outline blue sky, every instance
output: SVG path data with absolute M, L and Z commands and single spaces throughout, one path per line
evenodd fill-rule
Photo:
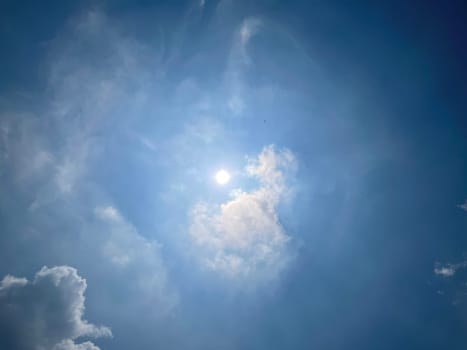
M 2 2 L 0 14 L 0 349 L 66 350 L 173 349 L 464 349 L 467 345 L 467 90 L 465 9 L 459 0 L 446 5 L 438 2 L 242 1 L 92 1 Z M 231 175 L 226 185 L 216 182 L 215 174 L 222 168 Z

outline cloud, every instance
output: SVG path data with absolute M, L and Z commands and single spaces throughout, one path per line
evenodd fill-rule
M 27 279 L 25 278 L 18 278 L 14 276 L 8 275 L 4 277 L 4 278 L 0 283 L 0 293 L 5 290 L 16 287 L 22 287 L 28 283 Z
M 293 171 L 296 165 L 295 156 L 288 150 L 277 151 L 273 146 L 266 146 L 257 158 L 251 159 L 246 168 L 247 176 L 258 179 L 261 187 L 249 192 L 239 190 L 233 193 L 233 199 L 218 206 L 200 202 L 192 209 L 190 235 L 195 245 L 200 248 L 201 260 L 207 268 L 233 278 L 251 278 L 266 280 L 274 279 L 285 266 L 288 260 L 287 245 L 291 238 L 287 234 L 279 219 L 278 212 L 278 204 L 290 193 L 286 183 L 286 175 Z
M 41 127 L 39 121 L 30 113 L 23 112 L 19 106 L 15 112 L 6 111 L 2 111 L 0 115 L 0 174 L 10 175 L 14 180 L 15 184 L 21 183 L 27 185 L 34 184 L 37 179 L 42 177 L 54 162 L 54 158 L 47 146 L 46 136 L 38 135 L 37 130 Z
M 99 218 L 103 220 L 118 222 L 122 220 L 122 218 L 118 210 L 111 206 L 107 206 L 105 207 L 96 207 L 94 211 L 95 215 Z
M 62 341 L 54 346 L 52 350 L 98 350 L 101 349 L 91 342 L 87 341 L 79 344 L 74 343 L 72 340 L 67 339 L 67 340 Z
M 238 33 L 239 37 L 240 44 L 241 44 L 243 48 L 247 45 L 251 38 L 258 30 L 262 24 L 261 20 L 257 18 L 249 18 L 245 20 L 244 20 L 241 25 Z
M 463 211 L 467 211 L 467 198 L 464 203 L 457 206 L 460 207 L 458 208 L 465 210 Z
M 109 137 L 119 132 L 119 128 L 126 130 L 125 126 L 133 118 L 137 118 L 141 109 L 148 108 L 148 80 L 155 81 L 159 66 L 152 66 L 150 73 L 145 61 L 150 55 L 153 63 L 157 61 L 157 53 L 132 38 L 120 28 L 119 24 L 98 10 L 92 10 L 70 19 L 56 37 L 46 45 L 47 59 L 44 64 L 47 89 L 40 95 L 40 109 L 26 99 L 9 98 L 0 114 L 0 174 L 6 175 L 22 188 L 29 187 L 30 209 L 36 209 L 62 198 L 69 198 L 79 192 L 93 174 L 93 163 L 99 156 Z
M 238 115 L 242 114 L 246 107 L 244 95 L 244 76 L 246 68 L 251 64 L 251 59 L 248 53 L 248 45 L 252 37 L 256 34 L 263 23 L 260 19 L 253 17 L 244 20 L 236 31 L 231 50 L 227 72 L 227 83 L 229 86 L 230 92 L 230 96 L 228 100 L 227 105 L 230 110 L 234 115 Z
M 143 304 L 146 311 L 153 310 L 159 315 L 165 315 L 173 309 L 179 300 L 173 291 L 169 290 L 167 272 L 164 263 L 161 258 L 160 244 L 156 241 L 148 239 L 140 235 L 136 228 L 124 218 L 122 214 L 113 206 L 101 206 L 94 209 L 94 214 L 103 223 L 101 238 L 98 243 L 101 254 L 111 266 L 116 275 L 124 274 L 132 285 L 125 286 L 137 296 L 137 301 Z
M 107 337 L 112 335 L 110 328 L 94 325 L 83 319 L 85 308 L 84 304 L 85 300 L 84 293 L 87 287 L 86 280 L 78 275 L 77 269 L 67 266 L 58 266 L 50 268 L 44 267 L 37 273 L 32 281 L 8 275 L 0 282 L 0 343 L 6 348 L 18 350 L 63 350 L 67 349 L 84 350 L 98 350 L 99 348 L 89 341 L 79 344 L 75 344 L 74 340 L 81 337 Z
M 245 107 L 245 103 L 243 99 L 238 95 L 232 95 L 228 102 L 228 107 L 235 115 L 239 115 L 244 111 Z
M 449 265 L 445 266 L 435 267 L 434 272 L 437 276 L 438 275 L 445 277 L 450 277 L 454 275 L 456 271 L 452 266 Z
M 122 118 L 129 119 L 134 114 L 130 112 L 144 101 L 141 90 L 145 82 L 141 60 L 145 57 L 145 48 L 120 32 L 118 25 L 100 11 L 92 10 L 72 21 L 57 39 L 52 51 L 52 59 L 49 66 L 48 82 L 50 91 L 49 112 L 57 130 L 61 146 L 56 158 L 54 182 L 60 194 L 71 194 L 78 188 L 82 179 L 88 174 L 88 167 L 99 146 L 97 135 L 109 134 L 113 132 L 109 126 L 122 122 Z M 80 40 L 70 40 L 70 36 L 78 38 Z M 131 92 L 126 88 L 132 84 Z
M 443 265 L 439 263 L 435 263 L 434 273 L 437 275 L 445 277 L 450 277 L 454 276 L 459 269 L 462 269 L 467 268 L 467 261 L 465 261 L 460 263 L 454 264 L 447 264 Z

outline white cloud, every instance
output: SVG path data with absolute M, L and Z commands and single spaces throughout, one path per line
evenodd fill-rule
M 133 112 L 146 106 L 146 79 L 150 79 L 143 61 L 148 56 L 147 48 L 120 31 L 118 25 L 101 12 L 94 10 L 72 19 L 48 46 L 47 77 L 47 88 L 43 110 L 35 111 L 32 115 L 17 113 L 0 124 L 0 166 L 6 161 L 18 169 L 14 175 L 18 182 L 24 182 L 30 178 L 38 178 L 43 186 L 34 186 L 31 209 L 36 209 L 53 202 L 62 197 L 69 197 L 79 192 L 86 183 L 87 177 L 92 175 L 92 162 L 99 157 L 104 137 L 113 133 L 116 125 L 122 125 L 139 114 Z
M 242 46 L 243 47 L 248 44 L 248 43 L 253 35 L 256 34 L 262 23 L 258 18 L 249 18 L 245 20 L 244 20 L 241 25 L 238 33 L 240 42 Z
M 262 20 L 252 17 L 244 20 L 235 32 L 233 43 L 231 50 L 227 72 L 226 76 L 230 91 L 230 96 L 227 102 L 227 106 L 234 115 L 241 115 L 246 108 L 246 104 L 244 96 L 244 72 L 247 66 L 251 64 L 251 60 L 248 54 L 248 45 L 252 38 L 258 31 L 262 24 Z
M 91 342 L 87 341 L 82 343 L 77 344 L 73 341 L 69 339 L 62 341 L 54 346 L 52 350 L 99 350 L 101 349 Z
M 439 263 L 435 263 L 434 273 L 437 275 L 445 277 L 450 277 L 454 276 L 459 269 L 462 269 L 467 268 L 467 261 L 465 261 L 455 264 L 448 264 L 442 265 Z
M 456 271 L 452 266 L 449 265 L 445 266 L 435 267 L 434 272 L 437 276 L 438 275 L 446 277 L 450 277 L 454 275 Z
M 118 211 L 118 210 L 111 206 L 107 206 L 103 207 L 96 207 L 94 211 L 95 215 L 99 218 L 103 220 L 114 221 L 119 221 L 123 219 Z
M 192 221 L 189 232 L 194 242 L 200 249 L 201 259 L 206 267 L 234 278 L 251 278 L 266 280 L 273 279 L 285 266 L 287 262 L 287 243 L 290 239 L 279 220 L 278 213 L 278 205 L 287 195 L 289 191 L 285 180 L 285 175 L 295 168 L 295 158 L 289 150 L 276 151 L 272 145 L 264 148 L 257 158 L 250 160 L 246 170 L 246 174 L 257 179 L 260 184 L 259 188 L 249 192 L 237 191 L 233 193 L 233 199 L 219 206 L 199 203 L 192 209 L 191 216 Z
M 9 288 L 20 287 L 21 287 L 27 284 L 27 282 L 28 282 L 26 278 L 18 278 L 14 276 L 10 275 L 6 275 L 0 283 L 0 292 L 4 290 L 8 290 Z
M 138 301 L 144 304 L 147 311 L 154 309 L 158 315 L 164 315 L 171 311 L 177 303 L 178 299 L 176 295 L 168 286 L 168 280 L 166 268 L 161 258 L 160 244 L 156 241 L 150 240 L 142 236 L 132 224 L 126 220 L 120 212 L 112 206 L 103 206 L 94 208 L 94 215 L 105 224 L 99 243 L 102 254 L 112 266 L 113 269 L 116 273 L 121 272 L 128 276 L 132 283 L 132 287 L 138 296 Z
M 24 113 L 20 111 L 9 113 L 1 113 L 0 118 L 0 173 L 7 170 L 14 178 L 16 183 L 29 184 L 34 184 L 37 179 L 45 174 L 54 161 L 53 156 L 47 148 L 47 144 L 46 137 L 36 134 L 40 127 L 38 119 L 28 113 Z
M 95 325 L 83 319 L 85 309 L 84 304 L 85 300 L 84 293 L 87 287 L 85 279 L 78 275 L 77 269 L 67 266 L 59 266 L 51 268 L 43 267 L 35 276 L 31 282 L 24 278 L 18 278 L 8 275 L 0 282 L 0 333 L 2 340 L 2 344 L 8 344 L 10 348 L 20 350 L 46 350 L 50 349 L 57 350 L 73 349 L 78 350 L 98 350 L 99 348 L 90 342 L 75 345 L 74 340 L 80 337 L 105 337 L 113 335 L 109 328 Z
M 294 171 L 296 166 L 295 157 L 290 150 L 283 150 L 279 153 L 275 151 L 274 147 L 272 145 L 265 147 L 259 155 L 257 159 L 250 160 L 247 169 L 247 173 L 251 176 L 256 177 L 264 186 L 273 188 L 276 194 L 282 194 L 286 189 L 285 176 L 287 172 Z
M 77 183 L 79 178 L 83 175 L 84 171 L 84 159 L 77 159 L 77 158 L 67 156 L 61 163 L 56 166 L 55 182 L 58 188 L 62 194 L 67 194 L 71 193 L 74 189 Z M 81 154 L 83 158 L 85 157 L 85 151 Z

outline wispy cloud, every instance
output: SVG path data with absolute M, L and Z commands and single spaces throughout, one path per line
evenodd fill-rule
M 191 226 L 189 231 L 194 243 L 200 248 L 199 254 L 204 265 L 208 268 L 233 278 L 250 278 L 258 280 L 269 280 L 275 278 L 286 265 L 288 258 L 286 246 L 290 239 L 280 222 L 278 214 L 278 206 L 281 200 L 287 195 L 288 191 L 285 175 L 295 168 L 296 161 L 294 155 L 288 150 L 277 151 L 273 146 L 266 146 L 258 156 L 250 161 L 246 168 L 246 174 L 258 180 L 260 184 L 259 188 L 250 192 L 236 191 L 233 199 L 220 205 L 214 205 L 206 203 L 198 203 L 191 212 Z
M 457 206 L 459 207 L 459 208 L 465 211 L 467 211 L 467 198 L 464 203 Z
M 230 96 L 227 103 L 229 110 L 235 115 L 240 115 L 246 107 L 244 96 L 243 77 L 245 69 L 251 64 L 251 59 L 248 53 L 248 45 L 252 38 L 258 31 L 263 23 L 260 19 L 253 17 L 243 20 L 235 33 L 230 55 L 227 73 L 227 83 L 230 88 Z
M 5 344 L 10 344 L 12 348 L 20 350 L 35 349 L 49 349 L 56 350 L 81 349 L 98 350 L 99 348 L 89 341 L 79 344 L 74 343 L 76 339 L 82 337 L 107 337 L 112 335 L 110 328 L 94 325 L 84 319 L 84 305 L 85 299 L 84 294 L 87 287 L 86 280 L 78 275 L 77 269 L 67 266 L 58 266 L 51 268 L 44 267 L 35 274 L 33 281 L 8 275 L 0 282 L 0 333 Z
M 434 273 L 437 275 L 445 277 L 451 277 L 455 275 L 458 270 L 462 269 L 467 268 L 467 261 L 464 261 L 459 263 L 453 264 L 444 264 L 437 263 L 435 264 Z
M 93 10 L 69 21 L 67 25 L 54 40 L 47 45 L 49 58 L 44 65 L 47 78 L 47 88 L 43 96 L 46 103 L 42 103 L 40 108 L 22 107 L 17 103 L 3 110 L 0 120 L 0 171 L 8 171 L 8 175 L 19 185 L 24 187 L 32 184 L 30 209 L 35 209 L 55 201 L 61 197 L 68 197 L 79 191 L 84 180 L 92 171 L 90 164 L 98 155 L 102 145 L 103 135 L 107 136 L 115 133 L 138 114 L 133 112 L 146 105 L 145 94 L 143 87 L 150 75 L 142 62 L 148 57 L 147 48 L 121 33 L 117 24 L 101 12 Z
M 102 253 L 116 271 L 120 271 L 128 275 L 133 287 L 137 290 L 139 302 L 145 305 L 146 310 L 153 310 L 159 315 L 164 315 L 173 310 L 178 300 L 177 295 L 169 287 L 167 272 L 164 264 L 161 258 L 160 244 L 156 241 L 147 239 L 139 234 L 136 228 L 122 216 L 122 215 L 114 206 L 99 206 L 94 209 L 94 214 L 102 223 L 102 228 L 105 233 L 101 234 L 102 237 L 97 241 Z
M 251 38 L 258 30 L 262 24 L 261 20 L 257 18 L 248 18 L 242 22 L 241 26 L 240 26 L 238 34 L 240 43 L 243 49 L 247 45 Z
M 54 156 L 48 146 L 47 137 L 40 133 L 42 125 L 33 113 L 24 112 L 19 108 L 15 111 L 1 113 L 0 118 L 0 173 L 5 172 L 15 179 L 15 184 L 20 184 L 27 186 L 34 183 L 48 172 L 55 163 Z
M 91 10 L 69 20 L 66 25 L 47 46 L 47 59 L 44 64 L 47 88 L 43 93 L 40 107 L 24 112 L 21 104 L 16 103 L 9 109 L 2 109 L 0 117 L 0 173 L 17 187 L 4 186 L 2 195 L 24 193 L 24 202 L 29 209 L 26 220 L 50 246 L 52 262 L 59 254 L 67 255 L 69 263 L 80 268 L 99 262 L 87 278 L 100 280 L 99 288 L 105 289 L 109 282 L 121 278 L 129 282 L 120 289 L 135 297 L 127 304 L 136 309 L 143 304 L 160 315 L 164 314 L 176 304 L 175 294 L 168 290 L 167 274 L 158 242 L 146 238 L 113 206 L 98 207 L 101 198 L 107 198 L 106 189 L 97 182 L 95 161 L 107 159 L 102 153 L 116 135 L 124 138 L 130 131 L 129 123 L 142 115 L 139 110 L 152 111 L 147 102 L 146 95 L 152 95 L 150 106 L 156 105 L 155 78 L 160 69 L 154 50 L 127 35 L 121 25 L 98 10 Z M 61 221 L 68 232 L 74 231 L 79 238 L 72 251 L 60 252 L 58 240 L 66 238 L 48 225 L 53 217 Z M 150 55 L 152 65 L 149 69 L 144 63 Z M 154 145 L 148 141 L 144 144 L 150 148 Z M 153 85 L 148 88 L 148 79 Z

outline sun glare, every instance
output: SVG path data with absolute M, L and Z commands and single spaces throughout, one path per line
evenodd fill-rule
M 223 185 L 230 181 L 230 175 L 227 171 L 223 170 L 219 170 L 216 174 L 215 178 L 216 178 L 217 183 Z

